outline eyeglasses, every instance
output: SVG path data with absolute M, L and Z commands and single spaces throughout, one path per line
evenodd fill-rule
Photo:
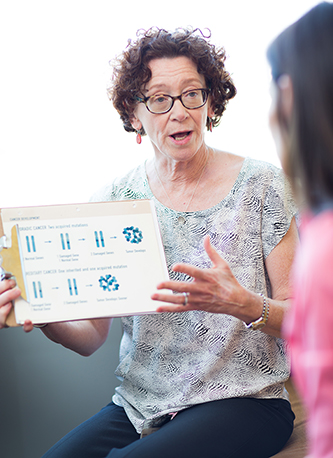
M 208 99 L 209 89 L 201 88 L 197 89 L 194 89 L 184 92 L 178 96 L 174 96 L 162 94 L 159 94 L 147 97 L 135 97 L 140 103 L 144 103 L 148 111 L 154 114 L 163 114 L 169 112 L 172 108 L 174 104 L 175 100 L 179 99 L 184 107 L 188 109 L 196 109 L 201 107 L 205 105 Z

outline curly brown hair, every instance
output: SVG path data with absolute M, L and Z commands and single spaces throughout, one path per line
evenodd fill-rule
M 125 130 L 129 132 L 135 132 L 131 121 L 137 102 L 136 96 L 140 93 L 143 85 L 149 81 L 152 75 L 148 65 L 151 60 L 158 58 L 185 56 L 191 59 L 197 66 L 198 73 L 204 75 L 208 87 L 213 101 L 214 111 L 214 116 L 207 119 L 206 125 L 208 130 L 211 122 L 214 127 L 219 124 L 223 113 L 229 100 L 236 95 L 236 89 L 230 75 L 225 68 L 226 53 L 223 47 L 217 48 L 206 40 L 211 36 L 205 36 L 200 29 L 177 29 L 173 32 L 153 27 L 148 30 L 138 30 L 136 42 L 129 40 L 127 47 L 121 55 L 113 61 L 113 73 L 111 87 L 107 89 L 109 97 L 120 116 Z M 143 127 L 139 134 L 146 135 Z

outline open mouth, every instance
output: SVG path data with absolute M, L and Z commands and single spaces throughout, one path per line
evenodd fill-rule
M 173 138 L 177 141 L 179 141 L 183 140 L 191 134 L 191 132 L 189 131 L 187 132 L 179 132 L 172 135 L 170 136 Z

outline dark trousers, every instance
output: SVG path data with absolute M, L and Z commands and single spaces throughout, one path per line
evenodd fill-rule
M 129 421 L 123 409 L 111 403 L 94 416 L 68 434 L 50 449 L 42 458 L 182 458 L 267 458 L 279 452 L 292 433 L 294 416 L 288 401 L 276 399 L 233 398 L 200 404 L 182 411 L 157 431 L 142 439 Z

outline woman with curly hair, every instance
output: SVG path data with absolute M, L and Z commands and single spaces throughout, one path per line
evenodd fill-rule
M 174 32 L 152 28 L 140 34 L 135 42 L 131 42 L 115 63 L 112 84 L 109 95 L 119 113 L 126 131 L 135 132 L 138 144 L 147 134 L 154 150 L 154 157 L 103 189 L 93 197 L 95 201 L 135 199 L 152 199 L 155 204 L 171 280 L 160 284 L 152 297 L 158 304 L 156 314 L 122 318 L 124 332 L 120 350 L 120 360 L 116 373 L 121 382 L 108 406 L 69 434 L 46 453 L 45 458 L 187 457 L 196 458 L 210 457 L 267 458 L 278 452 L 292 433 L 294 416 L 284 386 L 289 370 L 280 330 L 289 295 L 288 279 L 297 237 L 294 219 L 295 210 L 288 186 L 280 170 L 269 164 L 234 155 L 208 146 L 205 141 L 205 130 L 211 130 L 217 126 L 229 100 L 235 96 L 236 90 L 230 75 L 225 68 L 225 50 L 215 48 L 199 30 L 178 29 Z M 91 354 L 105 341 L 109 329 L 110 319 L 70 323 L 49 324 L 42 330 L 49 338 L 83 354 Z M 13 291 L 7 290 L 1 301 L 14 299 Z

